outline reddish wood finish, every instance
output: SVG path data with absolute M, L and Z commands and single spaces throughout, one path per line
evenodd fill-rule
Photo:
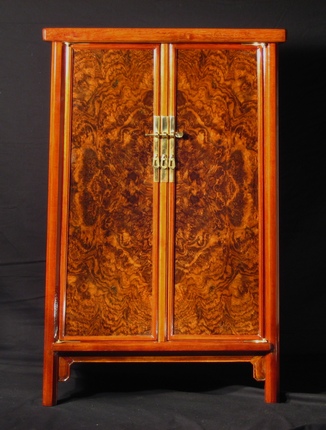
M 276 99 L 277 89 L 277 77 L 276 48 L 273 44 L 266 47 L 265 66 L 265 86 L 264 121 L 265 126 L 264 131 L 264 212 L 265 230 L 264 234 L 265 282 L 265 318 L 266 322 L 265 329 L 265 337 L 273 343 L 274 347 L 272 353 L 267 355 L 266 360 L 265 398 L 267 402 L 274 402 L 278 400 L 279 394 L 279 308 L 278 245 L 278 156 L 277 125 Z
M 266 42 L 273 43 L 285 41 L 285 31 L 282 29 L 244 29 L 186 28 L 174 29 L 168 28 L 47 28 L 43 30 L 43 39 L 47 41 L 76 42 L 126 42 L 135 41 L 139 42 L 168 43 L 196 42 L 213 43 L 253 43 L 257 42 L 261 43 Z
M 43 389 L 43 405 L 51 405 L 56 403 L 57 395 L 58 365 L 57 355 L 53 352 L 52 347 L 54 343 L 58 340 L 58 291 L 60 260 L 59 252 L 60 222 L 59 212 L 61 205 L 61 192 L 62 186 L 61 181 L 62 165 L 60 153 L 62 149 L 61 128 L 61 94 L 63 58 L 62 57 L 62 43 L 53 43 L 52 48 L 51 89 L 50 112 L 50 121 L 51 125 L 50 134 L 49 162 L 48 189 L 48 209 L 47 232 L 46 267 L 46 286 L 45 309 L 44 352 Z
M 277 402 L 279 381 L 278 358 L 277 174 L 276 43 L 286 40 L 284 30 L 198 29 L 44 29 L 43 38 L 53 42 L 52 69 L 47 260 L 43 402 L 47 407 L 57 402 L 57 383 L 69 377 L 71 365 L 76 362 L 148 361 L 153 362 L 186 361 L 247 361 L 253 364 L 255 379 L 264 380 L 266 402 Z M 177 128 L 184 131 L 183 139 L 176 140 L 176 173 L 161 174 L 162 182 L 152 182 L 153 139 L 144 133 L 152 133 L 153 116 L 176 116 Z M 173 182 L 163 182 L 167 176 Z

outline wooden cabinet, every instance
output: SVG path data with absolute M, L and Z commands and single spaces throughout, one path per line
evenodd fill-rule
M 285 40 L 284 30 L 182 29 L 44 29 L 44 39 L 52 42 L 51 112 L 44 369 L 44 405 L 56 404 L 58 380 L 67 380 L 72 364 L 78 362 L 219 362 L 228 361 L 253 363 L 255 379 L 264 380 L 266 402 L 276 402 L 278 395 L 278 289 L 277 246 L 277 177 L 276 44 Z

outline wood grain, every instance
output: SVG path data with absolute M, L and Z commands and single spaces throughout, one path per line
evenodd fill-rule
M 150 335 L 152 330 L 153 309 L 152 272 L 152 201 L 153 197 L 151 160 L 152 156 L 152 141 L 144 136 L 145 130 L 152 130 L 153 104 L 153 49 L 102 49 L 75 47 L 73 54 L 73 81 L 70 202 L 67 274 L 65 336 L 107 336 Z
M 286 34 L 285 29 L 276 29 L 212 28 L 45 28 L 43 31 L 43 39 L 47 41 L 88 42 L 121 42 L 125 43 L 136 42 L 172 43 L 183 42 L 226 43 L 284 42 Z
M 258 334 L 259 324 L 259 294 L 258 282 L 259 268 L 258 181 L 258 118 L 257 61 L 255 49 L 179 49 L 177 53 L 177 128 L 184 131 L 184 138 L 179 140 L 177 149 L 175 257 L 174 335 L 235 335 Z

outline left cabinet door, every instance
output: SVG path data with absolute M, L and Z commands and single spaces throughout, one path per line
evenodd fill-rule
M 158 93 L 159 47 L 152 44 L 78 44 L 65 45 L 64 49 L 62 97 L 65 101 L 61 105 L 61 133 L 54 145 L 61 145 L 62 156 L 61 227 L 59 250 L 60 254 L 58 332 L 60 340 L 87 339 L 130 339 L 155 340 L 157 331 L 157 266 L 158 184 L 153 183 L 153 139 L 146 137 L 144 133 L 153 133 L 153 117 L 157 115 Z

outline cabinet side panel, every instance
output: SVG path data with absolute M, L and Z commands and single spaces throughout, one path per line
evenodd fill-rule
M 176 260 L 175 277 L 173 334 L 178 335 L 259 335 L 259 204 L 258 174 L 259 122 L 259 95 L 257 51 L 255 47 L 238 47 L 177 49 L 177 127 L 185 133 L 183 139 L 178 139 L 177 150 L 175 251 Z
M 154 50 L 131 47 L 80 47 L 76 45 L 73 51 L 72 115 L 70 199 L 68 237 L 65 336 L 118 336 L 151 335 L 154 316 L 152 252 L 153 240 L 152 221 L 153 215 L 152 154 L 152 140 L 143 135 L 152 130 L 153 104 Z

